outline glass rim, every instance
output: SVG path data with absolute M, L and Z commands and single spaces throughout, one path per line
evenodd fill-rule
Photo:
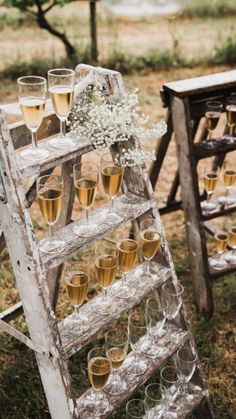
M 231 226 L 229 230 L 230 233 L 235 234 L 236 234 L 236 228 L 236 224 L 232 226 Z M 235 231 L 232 230 L 234 230 L 235 228 Z
M 222 109 L 223 105 L 222 102 L 218 100 L 210 100 L 206 102 L 206 106 L 213 107 L 221 107 Z
M 181 295 L 184 291 L 184 286 L 182 284 L 178 283 L 177 282 L 176 287 L 179 287 L 180 289 L 180 291 L 178 292 L 173 293 L 171 292 L 167 292 L 165 286 L 166 287 L 168 285 L 168 281 L 167 281 L 163 284 L 162 289 L 164 289 L 165 287 L 165 291 L 170 295 L 173 296 L 177 296 Z M 174 284 L 173 285 L 174 287 Z
M 114 266 L 106 267 L 102 267 L 103 270 L 112 269 L 118 266 L 118 254 L 117 257 L 116 264 L 112 265 Z M 94 262 L 94 265 L 97 267 L 101 268 L 101 266 L 99 266 L 96 262 L 96 261 L 99 257 L 98 255 Z
M 89 278 L 87 274 L 81 270 L 77 270 L 75 271 L 71 271 L 71 273 L 69 273 L 65 274 L 64 278 L 64 282 L 67 284 L 68 284 L 72 287 L 77 288 L 81 287 L 85 285 L 85 283 L 89 283 Z M 84 283 L 80 285 L 76 285 L 71 283 L 69 280 L 70 279 L 77 274 L 79 273 L 84 273 L 87 279 L 88 280 Z
M 186 348 L 183 347 L 179 348 L 177 352 L 177 356 L 181 362 L 183 362 L 187 364 L 191 364 L 196 362 L 197 358 L 197 354 L 193 352 L 190 348 Z M 180 354 L 181 350 L 188 351 L 186 352 L 192 353 L 190 354 L 194 356 L 194 359 L 190 360 L 186 360 L 182 358 L 181 358 Z
M 33 76 L 22 76 L 17 79 L 17 83 L 21 85 L 29 85 L 31 84 L 36 86 L 39 85 L 43 85 L 47 83 L 47 79 L 41 76 L 37 76 L 31 75 Z M 26 80 L 29 79 L 38 79 L 38 81 L 34 82 L 25 82 L 22 80 Z M 42 81 L 39 81 L 40 80 Z
M 63 184 L 64 181 L 63 180 L 62 176 L 58 175 L 42 175 L 44 176 L 39 176 L 37 179 L 37 184 L 40 185 L 41 180 L 44 179 L 48 178 L 49 179 L 57 179 L 58 183 Z M 46 186 L 46 182 L 42 185 L 45 186 Z
M 214 238 L 217 240 L 224 241 L 227 239 L 228 241 L 229 237 L 229 234 L 227 232 L 221 231 L 223 232 L 218 232 L 214 234 Z M 223 239 L 224 238 L 219 238 L 220 235 L 225 236 L 227 236 Z
M 118 243 L 117 241 L 116 246 L 119 252 L 119 246 L 118 248 L 119 243 L 123 242 L 128 240 L 137 244 L 137 248 L 133 250 L 128 250 L 129 253 L 137 252 L 138 248 L 139 248 L 139 244 L 138 240 L 135 239 L 126 238 L 118 240 Z
M 114 333 L 112 329 L 108 331 L 107 331 L 104 336 L 105 336 L 105 342 L 108 344 L 115 345 L 113 346 L 119 347 L 124 345 L 128 343 L 129 341 L 128 335 L 127 331 L 122 331 L 122 332 L 126 338 L 127 339 L 121 342 L 123 343 L 116 343 L 112 341 L 112 338 L 111 341 L 107 341 L 107 336 L 108 336 L 113 333 Z M 114 338 L 116 337 L 115 335 Z
M 160 373 L 161 378 L 167 382 L 172 383 L 172 384 L 176 383 L 180 381 L 180 378 L 178 376 L 178 371 L 175 367 L 169 366 L 164 366 L 166 367 L 161 368 Z M 163 375 L 164 371 L 166 371 L 167 370 L 173 370 L 176 374 L 177 379 L 175 380 L 169 379 L 164 377 Z
M 146 306 L 149 306 L 149 308 L 152 308 L 154 311 L 159 312 L 164 310 L 162 309 L 168 308 L 168 301 L 164 298 L 161 299 L 161 302 L 164 302 L 165 306 L 166 307 L 154 308 L 150 307 L 149 305 L 149 303 L 152 299 L 152 301 L 156 301 L 155 297 L 151 296 L 153 297 L 149 297 L 146 301 Z
M 144 224 L 145 226 L 145 223 L 151 222 L 153 223 L 153 227 L 155 227 L 158 233 L 161 235 L 160 228 L 157 227 L 156 220 L 152 218 L 148 218 L 146 219 L 141 221 L 140 226 L 141 228 Z
M 165 387 L 159 383 L 151 383 L 149 384 L 145 387 L 145 396 L 151 400 L 154 401 L 160 401 L 162 398 L 162 393 L 160 397 L 160 398 L 153 397 L 148 394 L 149 389 L 153 386 L 155 386 L 155 388 L 158 388 L 159 386 L 160 392 L 163 387 L 165 390 Z
M 147 410 L 147 402 L 146 404 L 145 400 L 140 399 L 136 398 L 134 399 L 129 400 L 126 404 L 126 413 L 127 413 L 133 416 L 134 419 L 142 419 L 143 417 L 143 413 L 141 413 L 141 416 L 136 416 L 136 415 L 134 416 L 132 412 L 130 414 L 128 410 L 130 402 L 131 403 L 135 403 L 135 404 L 139 403 L 140 405 L 140 401 L 144 406 L 145 413 L 144 411 L 145 414 Z M 140 414 L 139 412 L 138 414 Z
M 102 346 L 97 346 L 93 348 L 88 352 L 87 357 L 88 361 L 90 361 L 92 359 L 97 357 L 107 359 L 109 363 L 110 363 L 109 359 L 106 356 L 105 347 L 104 345 Z M 94 355 L 94 357 L 90 357 L 90 354 L 96 351 L 100 351 L 102 355 L 98 356 L 100 355 Z
M 56 68 L 48 70 L 47 75 L 48 73 L 48 76 L 56 77 L 63 76 L 61 77 L 66 77 L 70 76 L 75 75 L 75 71 L 71 69 L 65 68 Z M 68 72 L 68 74 L 54 74 L 52 73 L 58 71 L 58 72 L 63 71 Z

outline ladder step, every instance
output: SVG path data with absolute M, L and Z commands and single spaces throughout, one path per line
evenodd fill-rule
M 20 301 L 9 308 L 5 310 L 0 313 L 0 320 L 7 322 L 15 318 L 21 314 L 23 313 L 23 311 L 22 302 Z
M 155 264 L 156 276 L 150 281 L 144 277 L 138 278 L 135 275 L 135 270 L 128 275 L 127 276 L 127 284 L 132 291 L 135 287 L 135 295 L 126 300 L 122 300 L 112 295 L 112 290 L 115 290 L 117 286 L 119 286 L 120 281 L 118 281 L 111 286 L 108 291 L 108 298 L 111 309 L 111 313 L 105 315 L 96 313 L 93 308 L 94 304 L 101 296 L 96 297 L 92 300 L 81 307 L 81 314 L 89 319 L 88 321 L 87 328 L 81 333 L 79 322 L 77 324 L 73 319 L 73 315 L 69 316 L 59 323 L 59 330 L 62 342 L 65 359 L 68 358 L 85 346 L 95 337 L 97 333 L 108 328 L 108 327 L 112 322 L 120 317 L 125 311 L 130 309 L 136 305 L 147 295 L 159 287 L 168 279 L 169 275 L 170 269 L 159 264 Z
M 90 141 L 82 138 L 76 138 L 76 144 L 73 148 L 69 149 L 57 149 L 50 146 L 49 141 L 56 136 L 52 136 L 38 142 L 38 147 L 48 151 L 49 152 L 49 156 L 39 161 L 26 160 L 21 157 L 22 149 L 16 152 L 16 157 L 17 165 L 20 175 L 22 179 L 39 174 L 53 168 L 74 158 L 87 153 L 95 149 L 94 148 Z
M 173 331 L 167 333 L 160 339 L 159 344 L 160 350 L 164 350 L 163 354 L 153 359 L 147 356 L 145 353 L 137 354 L 137 363 L 142 361 L 146 363 L 147 369 L 143 375 L 136 376 L 130 373 L 127 367 L 133 364 L 133 353 L 131 352 L 126 358 L 123 364 L 118 370 L 114 371 L 115 375 L 120 377 L 120 379 L 126 383 L 127 387 L 123 393 L 116 396 L 109 397 L 109 411 L 104 415 L 99 416 L 100 419 L 107 418 L 124 403 L 128 400 L 137 389 L 147 381 L 149 377 L 153 375 L 176 351 L 179 347 L 187 341 L 189 337 L 189 333 L 180 329 L 173 329 Z M 77 405 L 80 419 L 91 419 L 84 405 L 84 403 L 96 392 L 90 387 L 77 401 Z M 104 395 L 104 398 L 108 399 L 104 390 L 101 390 L 101 394 Z
M 77 222 L 74 222 L 60 229 L 55 233 L 55 237 L 59 238 L 65 241 L 65 249 L 59 254 L 52 254 L 41 252 L 41 259 L 45 269 L 47 270 L 56 267 L 62 263 L 70 256 L 74 253 L 80 250 L 87 248 L 95 242 L 105 236 L 109 232 L 117 228 L 122 224 L 132 220 L 140 216 L 149 210 L 152 206 L 152 201 L 147 201 L 146 199 L 130 193 L 129 193 L 116 198 L 114 206 L 114 213 L 120 216 L 120 219 L 115 222 L 108 219 L 101 221 L 101 215 L 104 208 L 108 208 L 108 204 L 99 208 L 91 213 L 90 218 L 92 222 L 98 226 L 98 233 L 89 237 L 78 236 L 74 231 L 74 227 L 81 225 L 81 220 Z
M 182 419 L 188 417 L 188 416 L 201 402 L 207 395 L 208 397 L 208 391 L 203 389 L 200 387 L 191 383 L 189 383 L 186 389 L 186 396 L 180 395 L 176 398 L 170 407 L 171 409 L 171 413 L 166 412 L 163 416 L 163 419 L 170 419 L 171 415 L 172 412 L 176 413 L 175 419 Z
M 229 196 L 235 200 L 235 204 L 233 205 L 227 206 L 229 207 L 224 206 L 218 202 L 218 200 L 212 200 L 210 201 L 216 205 L 216 208 L 210 212 L 208 213 L 206 213 L 202 211 L 202 220 L 209 220 L 222 216 L 232 213 L 236 211 L 236 194 L 229 194 L 231 195 Z
M 216 279 L 224 275 L 228 275 L 236 271 L 236 263 L 234 264 L 227 264 L 227 267 L 224 268 L 219 270 L 218 268 L 217 270 L 210 266 L 211 261 L 216 258 L 215 257 L 215 256 L 212 257 L 208 259 L 210 275 L 211 279 Z M 229 251 L 224 254 L 226 255 L 232 253 Z
M 199 142 L 193 145 L 194 149 L 194 154 L 197 160 L 218 155 L 227 153 L 236 150 L 236 137 L 230 137 L 226 135 L 220 138 L 205 142 Z

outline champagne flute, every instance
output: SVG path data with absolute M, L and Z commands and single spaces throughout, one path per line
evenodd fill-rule
M 109 408 L 109 403 L 104 394 L 104 391 L 101 395 L 101 391 L 106 384 L 109 378 L 111 370 L 111 365 L 109 360 L 106 355 L 105 348 L 103 347 L 96 347 L 89 351 L 87 359 L 88 359 L 88 372 L 89 380 L 94 390 L 90 396 L 86 400 L 84 404 L 87 412 L 92 416 L 99 417 L 105 414 Z
M 157 300 L 154 296 L 147 299 L 145 307 L 145 315 L 149 322 L 149 333 L 152 338 L 152 348 L 148 351 L 148 355 L 154 358 L 161 356 L 166 352 L 166 348 L 161 348 L 157 344 L 159 340 L 163 333 L 163 328 L 165 324 L 168 313 L 168 305 L 167 300 L 163 299 Z
M 182 296 L 184 291 L 184 287 L 180 284 L 179 283 L 174 285 L 175 284 L 171 281 L 169 280 L 162 286 L 162 290 L 163 298 L 167 301 L 168 305 L 168 312 L 166 318 L 169 322 L 170 322 L 175 319 L 179 312 L 182 305 Z M 173 337 L 167 336 L 170 341 L 175 339 L 175 337 Z M 169 328 L 168 322 L 167 321 L 167 331 Z M 172 330 L 170 327 L 170 331 Z
M 220 118 L 220 116 L 222 109 L 223 106 L 221 102 L 219 101 L 213 100 L 215 101 L 207 101 L 206 104 L 206 111 L 205 113 L 206 125 L 208 132 L 208 140 L 211 140 L 213 132 L 217 125 Z
M 161 390 L 164 398 L 165 398 L 168 408 L 169 409 L 171 405 L 176 398 L 179 392 L 181 382 L 179 376 L 179 372 L 177 368 L 176 367 L 167 365 L 162 368 L 160 372 L 160 378 Z
M 167 408 L 167 406 L 165 398 L 163 394 L 164 392 L 159 383 L 151 383 L 145 387 L 145 401 L 147 406 L 148 412 L 148 419 L 161 419 Z
M 123 393 L 127 388 L 126 382 L 114 373 L 114 371 L 118 369 L 123 363 L 126 357 L 128 349 L 129 344 L 127 332 L 125 332 L 119 329 L 109 330 L 105 335 L 105 346 L 107 358 L 111 361 L 110 362 L 113 374 L 111 375 L 111 379 L 107 388 L 106 392 L 112 395 L 117 395 Z
M 147 418 L 146 414 L 147 410 L 147 406 L 145 401 L 140 399 L 131 399 L 126 405 L 126 419 L 140 419 Z
M 227 266 L 227 264 L 224 258 L 222 257 L 226 249 L 228 243 L 229 237 L 229 236 L 227 233 L 223 232 L 219 232 L 215 234 L 214 238 L 215 238 L 217 254 L 218 254 L 218 257 L 214 258 L 210 261 L 210 266 L 216 270 L 220 270 L 226 268 Z
M 22 114 L 26 125 L 31 132 L 32 143 L 32 147 L 25 150 L 21 152 L 21 158 L 28 160 L 39 160 L 47 158 L 49 155 L 48 151 L 38 147 L 37 144 L 37 131 L 42 122 L 43 118 L 43 113 L 45 108 L 46 90 L 46 79 L 42 77 L 34 76 L 24 76 L 17 79 L 18 88 L 18 92 L 19 102 L 21 109 Z
M 161 233 L 159 229 L 156 224 L 156 220 L 149 218 L 141 222 L 140 229 L 140 248 L 142 255 L 146 262 L 144 271 L 142 267 L 137 268 L 134 274 L 138 277 L 147 277 L 149 280 L 155 272 L 151 272 L 151 261 L 159 249 L 161 244 Z
M 89 220 L 89 214 L 88 209 L 92 206 L 95 199 L 96 194 L 98 185 L 98 166 L 94 163 L 90 162 L 88 163 L 79 163 L 74 165 L 73 168 L 74 185 L 75 187 L 77 197 L 80 204 L 84 211 L 85 221 L 75 226 L 74 231 L 77 234 L 83 236 L 90 236 L 95 235 L 98 231 L 98 226 Z
M 232 250 L 233 251 L 229 254 L 225 256 L 225 260 L 231 264 L 236 264 L 236 225 L 233 225 L 229 231 L 229 246 Z
M 226 107 L 226 111 L 227 123 L 228 123 L 230 136 L 232 137 L 234 133 L 234 128 L 236 124 L 236 93 L 232 93 L 227 99 Z M 233 142 L 232 138 L 231 140 L 231 141 Z
M 121 285 L 114 287 L 111 292 L 118 298 L 125 299 L 131 298 L 135 293 L 135 289 L 133 288 L 131 289 L 127 284 L 127 274 L 133 269 L 136 259 L 139 247 L 139 244 L 136 235 L 130 232 L 129 237 L 125 237 L 121 234 L 118 238 L 116 245 L 118 252 L 118 263 L 119 269 L 122 274 L 122 281 Z
M 64 279 L 71 304 L 74 306 L 74 314 L 72 318 L 74 322 L 79 322 L 81 332 L 88 327 L 88 318 L 80 314 L 80 308 L 84 301 L 86 297 L 87 293 L 90 274 L 90 269 L 89 265 L 87 261 L 79 261 L 75 260 L 75 261 L 66 264 L 64 272 Z
M 95 250 L 95 272 L 97 280 L 99 284 L 103 289 L 103 294 L 102 298 L 97 298 L 92 305 L 93 310 L 99 313 L 106 314 L 110 313 L 111 309 L 111 303 L 108 301 L 107 294 L 108 287 L 114 282 L 118 266 L 118 252 L 115 246 L 108 242 L 102 241 L 96 243 Z
M 58 238 L 53 236 L 53 226 L 57 221 L 60 215 L 62 203 L 63 193 L 63 180 L 61 176 L 51 175 L 47 175 L 37 178 L 37 195 L 40 209 L 43 217 L 49 226 L 49 238 L 44 240 L 40 241 L 39 246 L 40 250 L 46 253 L 58 253 L 62 251 L 65 247 L 65 242 Z
M 102 184 L 103 184 L 104 191 L 109 200 L 109 209 L 103 211 L 103 216 L 107 216 L 109 221 L 114 222 L 121 220 L 121 218 L 118 214 L 114 213 L 114 201 L 120 190 L 122 185 L 124 169 L 119 163 L 117 157 L 117 153 L 106 152 L 102 154 L 100 163 Z
M 211 169 L 207 168 L 204 171 L 204 187 L 207 194 L 207 200 L 202 202 L 201 204 L 201 208 L 207 212 L 214 210 L 216 207 L 216 205 L 210 201 L 212 195 L 216 186 L 219 176 L 219 167 L 215 165 L 213 165 Z
M 185 345 L 180 348 L 177 352 L 176 357 L 176 365 L 178 369 L 181 382 L 180 390 L 183 395 L 187 395 L 186 387 L 187 389 L 187 383 L 190 382 L 196 368 L 197 360 L 197 356 L 195 352 L 188 347 Z
M 150 345 L 147 345 L 147 338 L 146 341 L 143 337 L 147 335 L 149 326 L 149 321 L 147 321 L 147 318 L 144 313 L 135 311 L 129 315 L 128 320 L 128 332 L 129 342 L 134 355 L 131 361 L 131 365 L 127 365 L 127 370 L 132 374 L 136 376 L 144 374 L 147 368 L 146 362 L 142 358 L 138 358 L 138 354 L 146 353 Z
M 74 93 L 75 79 L 75 72 L 70 69 L 60 68 L 48 70 L 48 80 L 49 90 L 55 112 L 60 121 L 60 135 L 50 140 L 50 145 L 55 148 L 62 149 L 67 149 L 75 146 L 75 141 L 66 134 L 66 121 L 72 107 Z
M 230 191 L 236 181 L 236 168 L 232 167 L 231 163 L 229 161 L 225 161 L 223 165 L 223 176 L 224 184 L 226 188 L 225 195 L 220 197 L 219 198 L 219 202 L 223 204 L 230 205 L 234 204 L 236 200 L 229 196 Z

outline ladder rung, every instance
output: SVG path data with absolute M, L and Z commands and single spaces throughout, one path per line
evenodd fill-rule
M 60 164 L 64 163 L 74 158 L 94 150 L 93 145 L 88 140 L 76 138 L 77 143 L 74 147 L 68 150 L 58 149 L 54 148 L 50 146 L 49 141 L 53 136 L 38 142 L 38 147 L 45 149 L 49 152 L 49 156 L 46 158 L 39 161 L 34 161 L 23 159 L 21 156 L 22 149 L 16 152 L 16 156 L 17 164 L 22 179 L 35 175 L 37 175 Z
M 202 219 L 205 220 L 209 220 L 222 216 L 232 213 L 236 211 L 236 194 L 230 194 L 230 197 L 234 199 L 235 200 L 235 204 L 230 206 L 223 206 L 223 205 L 219 203 L 217 199 L 215 200 L 213 199 L 210 201 L 216 205 L 216 208 L 210 212 L 208 213 L 202 211 Z
M 108 417 L 124 403 L 128 400 L 133 393 L 142 385 L 147 381 L 149 377 L 155 373 L 155 371 L 159 369 L 168 358 L 172 356 L 180 346 L 188 340 L 190 333 L 177 328 L 178 332 L 175 331 L 166 333 L 161 339 L 160 337 L 159 345 L 160 349 L 165 349 L 164 354 L 155 358 L 146 357 L 148 356 L 143 353 L 138 355 L 136 362 L 143 361 L 147 364 L 147 371 L 142 375 L 136 376 L 130 373 L 129 372 L 127 366 L 130 362 L 133 355 L 132 351 L 127 357 L 125 361 L 121 367 L 113 373 L 120 378 L 127 384 L 127 389 L 121 394 L 115 396 L 109 397 L 109 410 L 105 415 L 101 416 L 99 414 L 99 418 L 104 418 Z M 84 402 L 94 393 L 95 390 L 89 389 L 78 399 L 77 404 L 80 419 L 88 419 L 89 417 L 84 406 Z M 101 394 L 103 393 L 106 398 L 106 394 L 104 390 L 101 390 Z M 171 342 L 170 339 L 174 339 Z
M 198 160 L 209 157 L 227 153 L 236 150 L 236 137 L 223 136 L 223 137 L 206 142 L 199 142 L 193 145 L 194 149 L 194 154 L 196 158 Z M 229 139 L 229 138 L 235 142 L 230 143 L 230 142 L 226 140 Z M 209 147 L 209 144 L 211 144 L 211 147 Z
M 165 282 L 169 276 L 170 269 L 156 263 L 155 271 L 157 272 L 155 279 L 150 281 L 144 277 L 136 278 L 135 274 L 135 270 L 128 275 L 127 276 L 127 284 L 131 290 L 135 288 L 135 294 L 131 299 L 122 300 L 111 295 L 111 291 L 115 289 L 115 287 L 119 286 L 120 281 L 118 281 L 109 288 L 108 297 L 111 309 L 111 313 L 107 315 L 97 313 L 92 309 L 93 303 L 102 296 L 97 297 L 81 307 L 81 314 L 89 319 L 87 329 L 81 335 L 80 325 L 73 321 L 73 317 L 71 315 L 59 323 L 59 329 L 63 347 L 65 358 L 68 358 L 90 342 L 96 335 L 99 332 L 106 329 L 112 322 L 120 317 L 125 311 L 130 309 L 136 305 L 147 295 Z
M 208 397 L 208 391 L 205 390 L 198 386 L 191 383 L 189 383 L 186 388 L 186 396 L 181 395 L 177 396 L 177 397 L 171 405 L 172 406 L 170 406 L 172 414 L 174 411 L 176 414 L 175 419 L 182 419 L 188 417 L 188 416 L 201 402 L 207 395 Z M 170 413 L 166 412 L 163 416 L 163 419 L 170 419 Z
M 0 313 L 0 320 L 7 322 L 15 318 L 19 315 L 23 313 L 23 311 L 22 302 L 20 301 L 9 308 L 5 310 Z
M 147 201 L 146 199 L 130 193 L 117 198 L 114 207 L 114 212 L 120 216 L 120 220 L 115 222 L 101 221 L 101 214 L 103 209 L 109 207 L 106 205 L 92 212 L 90 216 L 91 221 L 98 226 L 98 233 L 89 237 L 85 237 L 79 236 L 74 232 L 74 228 L 76 225 L 80 225 L 81 221 L 74 222 L 60 229 L 55 233 L 55 237 L 59 238 L 65 241 L 65 249 L 59 254 L 50 254 L 41 252 L 41 259 L 45 269 L 56 267 L 65 261 L 72 254 L 88 247 L 96 241 L 100 239 L 112 230 L 114 230 L 122 224 L 132 220 L 138 217 L 149 210 L 152 205 L 152 201 Z

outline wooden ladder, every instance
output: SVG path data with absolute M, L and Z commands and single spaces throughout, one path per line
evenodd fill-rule
M 225 269 L 217 270 L 210 267 L 206 243 L 206 232 L 214 234 L 216 229 L 208 222 L 217 217 L 228 215 L 236 211 L 236 204 L 227 207 L 215 202 L 216 209 L 207 214 L 201 210 L 201 201 L 205 198 L 205 194 L 200 195 L 197 168 L 197 163 L 202 159 L 215 156 L 215 163 L 221 166 L 228 152 L 236 151 L 236 137 L 230 137 L 226 134 L 211 141 L 211 147 L 204 141 L 207 137 L 207 131 L 201 120 L 205 113 L 205 105 L 207 100 L 218 100 L 222 102 L 225 112 L 226 99 L 231 92 L 236 90 L 236 70 L 168 83 L 164 85 L 161 93 L 164 106 L 168 108 L 167 115 L 168 130 L 161 140 L 157 152 L 157 159 L 153 165 L 150 176 L 153 187 L 157 183 L 165 155 L 166 155 L 173 133 L 175 138 L 178 162 L 178 167 L 166 202 L 160 206 L 160 213 L 164 214 L 181 209 L 184 210 L 186 227 L 188 240 L 189 254 L 196 303 L 198 312 L 208 317 L 212 316 L 214 306 L 213 301 L 212 282 L 219 277 L 236 271 L 236 265 L 228 265 Z M 176 198 L 177 192 L 181 185 L 181 199 Z M 201 129 L 200 137 L 196 135 L 200 125 Z M 227 126 L 225 132 L 227 133 Z
M 74 195 L 71 173 L 73 162 L 94 149 L 87 139 L 79 139 L 74 148 L 67 151 L 51 148 L 49 144 L 49 137 L 58 131 L 58 124 L 53 113 L 45 118 L 42 125 L 39 145 L 49 151 L 49 157 L 39 163 L 21 159 L 21 147 L 30 142 L 26 127 L 23 123 L 12 126 L 7 125 L 3 111 L 0 111 L 1 140 L 0 145 L 0 203 L 1 225 L 12 262 L 17 285 L 29 331 L 30 339 L 11 326 L 7 321 L 20 311 L 19 305 L 1 315 L 0 328 L 23 342 L 35 352 L 39 370 L 47 399 L 52 419 L 89 418 L 84 407 L 84 400 L 94 391 L 90 388 L 78 400 L 72 396 L 71 381 L 66 360 L 93 340 L 96 334 L 104 331 L 127 310 L 132 308 L 151 292 L 161 287 L 165 281 L 171 280 L 176 287 L 177 281 L 170 253 L 145 167 L 126 168 L 124 178 L 123 195 L 117 199 L 115 209 L 122 220 L 115 223 L 99 224 L 100 207 L 91 213 L 91 220 L 98 225 L 99 232 L 93 237 L 80 237 L 74 233 L 74 226 L 81 221 L 71 221 L 71 212 Z M 96 314 L 91 308 L 92 301 L 87 303 L 80 310 L 89 318 L 88 327 L 81 335 L 80 327 L 73 322 L 71 315 L 59 322 L 56 321 L 52 296 L 55 295 L 62 264 L 72 255 L 88 247 L 122 224 L 133 221 L 137 229 L 142 219 L 148 216 L 155 218 L 162 231 L 162 247 L 155 259 L 157 271 L 155 281 L 150 282 L 143 279 L 136 279 L 132 271 L 129 276 L 128 285 L 136 290 L 135 296 L 120 303 L 115 297 L 109 296 L 111 311 L 109 315 Z M 65 184 L 64 207 L 57 227 L 56 236 L 63 239 L 66 243 L 65 249 L 59 254 L 53 255 L 40 252 L 28 208 L 35 198 L 35 179 L 40 174 L 50 173 L 57 165 L 62 165 L 62 174 Z M 116 373 L 127 383 L 127 391 L 120 396 L 110 396 L 109 401 L 109 412 L 101 418 L 108 417 L 123 403 L 167 360 L 186 342 L 195 351 L 194 340 L 189 326 L 185 309 L 183 305 L 172 329 L 160 339 L 160 346 L 166 348 L 165 354 L 153 360 L 142 354 L 141 359 L 145 358 L 148 368 L 144 375 L 134 377 L 128 374 L 123 365 Z M 182 419 L 194 410 L 197 417 L 202 419 L 213 418 L 208 392 L 203 381 L 199 360 L 189 387 L 192 397 L 179 396 L 175 403 L 177 418 Z M 104 69 L 83 65 L 79 65 L 76 69 L 77 74 L 84 80 L 78 85 L 82 91 L 89 84 L 100 84 L 111 95 L 118 92 L 125 93 L 120 73 Z M 127 148 L 136 146 L 133 140 L 121 145 Z M 23 181 L 30 178 L 28 189 L 25 189 Z

